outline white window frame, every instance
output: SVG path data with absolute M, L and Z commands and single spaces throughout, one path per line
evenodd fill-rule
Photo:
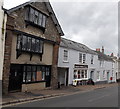
M 91 55 L 91 64 L 94 64 L 94 55 Z
M 100 71 L 97 71 L 96 79 L 97 77 L 97 79 L 95 80 L 100 81 Z
M 103 79 L 105 79 L 105 74 L 106 76 L 105 72 L 106 73 L 104 69 L 103 71 Z
M 82 54 L 83 53 L 79 53 L 79 62 L 82 63 L 82 58 L 83 60 Z
M 86 54 L 83 54 L 82 59 L 83 57 L 82 63 L 86 63 Z
M 68 62 L 68 53 L 69 55 L 68 50 L 64 49 L 63 52 L 63 62 Z M 66 51 L 66 55 L 65 53 Z M 66 59 L 65 60 L 65 58 L 66 58 Z

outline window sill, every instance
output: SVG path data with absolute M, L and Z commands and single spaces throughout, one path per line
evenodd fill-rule
M 43 82 L 46 82 L 46 80 L 42 80 L 40 81 L 36 81 L 26 82 L 21 83 L 23 84 L 31 84 Z
M 63 61 L 63 63 L 69 63 L 69 61 Z

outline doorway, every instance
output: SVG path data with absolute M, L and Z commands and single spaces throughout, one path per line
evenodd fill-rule
M 109 72 L 107 72 L 107 81 L 109 84 Z
M 23 77 L 22 70 L 22 66 L 20 65 L 11 65 L 10 67 L 10 71 L 9 84 L 8 90 L 11 91 L 21 91 L 22 85 L 22 75 Z

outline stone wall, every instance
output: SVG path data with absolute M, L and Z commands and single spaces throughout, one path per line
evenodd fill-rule
M 3 93 L 6 94 L 8 93 L 9 77 L 10 68 L 11 58 L 11 54 L 12 40 L 12 33 L 13 35 L 12 31 L 14 26 L 14 18 L 13 18 L 9 16 L 8 17 L 6 31 L 5 41 L 5 45 L 4 60 L 3 75 L 3 80 L 2 85 Z

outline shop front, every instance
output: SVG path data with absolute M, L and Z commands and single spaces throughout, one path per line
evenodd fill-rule
M 42 89 L 46 87 L 50 87 L 51 77 L 51 66 L 43 65 L 31 65 L 23 64 L 25 65 L 21 64 L 11 64 L 10 74 L 9 81 L 9 91 L 28 91 L 38 89 Z
M 87 84 L 88 76 L 87 71 L 88 73 L 88 65 L 83 65 L 75 64 L 74 67 L 74 73 L 73 71 L 74 76 L 73 79 L 74 77 L 73 82 L 74 82 L 74 80 L 77 84 L 75 85 L 83 85 Z M 74 83 L 73 83 L 73 84 L 74 84 Z

